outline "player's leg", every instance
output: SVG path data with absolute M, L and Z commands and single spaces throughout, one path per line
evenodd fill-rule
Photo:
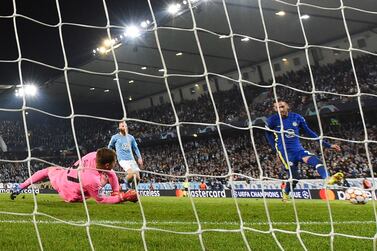
M 300 158 L 303 162 L 316 169 L 319 174 L 320 174 L 321 178 L 326 180 L 328 185 L 333 185 L 333 184 L 341 182 L 344 176 L 343 173 L 339 172 L 330 177 L 329 176 L 327 171 L 321 160 L 316 156 L 308 151 L 304 150 L 303 149 L 300 153 Z
M 119 161 L 119 164 L 122 168 L 127 174 L 126 177 L 127 185 L 130 189 L 131 188 L 134 186 L 134 177 L 135 177 L 137 184 L 139 180 L 140 180 L 139 169 L 136 162 L 131 160 L 121 160 L 123 161 Z
M 303 162 L 307 164 L 313 168 L 315 168 L 321 177 L 322 179 L 326 179 L 328 176 L 327 170 L 325 168 L 322 161 L 316 156 L 308 151 L 304 150 L 303 150 L 299 152 L 300 156 L 299 158 L 303 161 L 301 162 Z
M 330 177 L 329 176 L 326 182 L 329 185 L 333 185 L 335 184 L 342 185 L 343 182 L 343 186 L 349 186 L 348 182 L 344 179 L 344 174 L 342 172 L 338 172 L 336 173 Z M 346 183 L 347 184 L 344 184 L 344 180 Z
M 136 187 L 140 180 L 140 170 L 135 160 L 131 164 L 131 170 L 129 170 L 130 172 L 129 181 L 128 181 L 132 189 L 136 189 Z
M 288 157 L 286 156 L 285 151 L 281 150 L 278 150 L 277 153 L 280 161 L 281 161 L 284 171 L 283 169 L 283 173 L 287 173 L 288 175 L 289 178 L 290 176 L 290 171 L 289 173 L 290 168 L 292 171 L 292 166 L 294 166 L 294 163 L 291 155 L 288 152 Z M 285 185 L 284 189 L 282 189 L 282 200 L 285 202 L 289 200 L 289 194 L 291 190 L 290 188 L 291 186 L 290 182 L 286 182 Z
M 126 181 L 127 179 L 128 186 L 129 188 L 134 189 L 135 189 L 135 181 L 137 185 L 139 181 L 140 180 L 139 175 L 138 173 L 135 173 L 133 169 L 128 169 L 127 172 Z
M 13 200 L 15 199 L 18 194 L 20 194 L 23 189 L 27 188 L 32 184 L 37 183 L 47 178 L 48 178 L 48 174 L 50 167 L 47 168 L 43 169 L 36 172 L 29 178 L 22 183 L 14 187 L 11 192 L 10 198 Z
M 132 182 L 133 175 L 132 174 L 132 170 L 130 164 L 130 162 L 125 160 L 121 160 L 120 162 L 119 160 L 119 164 L 121 168 L 125 171 L 126 175 L 126 180 L 127 188 L 130 188 L 130 181 Z
M 287 202 L 288 201 L 290 197 L 289 196 L 289 191 L 287 194 L 286 189 L 286 187 L 291 185 L 290 184 L 290 183 L 286 181 L 283 181 L 282 185 L 281 186 L 282 196 L 282 200 L 283 202 Z M 283 165 L 283 170 L 282 174 L 286 174 L 289 173 L 289 171 L 290 170 L 287 170 Z M 282 177 L 284 175 L 281 175 L 281 179 Z M 289 178 L 289 174 L 288 175 Z
M 293 192 L 297 184 L 300 177 L 299 178 L 298 167 L 297 162 L 291 162 L 290 169 L 290 173 L 287 169 L 288 177 L 292 177 L 293 181 L 292 180 L 292 185 L 290 181 L 286 182 L 284 192 L 283 190 L 282 196 L 283 201 L 287 201 L 289 199 L 289 195 L 291 191 Z M 292 174 L 292 176 L 289 175 Z

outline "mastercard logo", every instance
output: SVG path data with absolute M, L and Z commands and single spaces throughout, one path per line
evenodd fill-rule
M 319 195 L 322 200 L 335 200 L 335 193 L 331 190 L 322 189 L 319 191 Z

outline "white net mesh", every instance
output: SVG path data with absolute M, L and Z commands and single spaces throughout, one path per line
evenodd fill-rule
M 329 163 L 321 143 L 325 140 L 337 141 L 364 145 L 366 160 L 373 183 L 372 195 L 375 199 L 375 183 L 370 144 L 377 144 L 376 140 L 369 138 L 367 124 L 364 115 L 363 97 L 377 97 L 373 92 L 364 92 L 358 79 L 354 53 L 358 53 L 375 57 L 377 54 L 366 49 L 356 48 L 349 27 L 345 12 L 350 11 L 371 15 L 375 18 L 377 12 L 346 5 L 343 1 L 322 6 L 298 1 L 259 1 L 250 5 L 242 1 L 183 1 L 176 12 L 190 20 L 188 27 L 161 25 L 153 1 L 147 1 L 152 23 L 142 32 L 152 34 L 155 45 L 154 56 L 160 60 L 157 65 L 161 65 L 160 74 L 146 73 L 122 66 L 118 58 L 124 56 L 117 53 L 118 48 L 126 45 L 127 41 L 110 43 L 107 49 L 105 71 L 96 71 L 90 68 L 72 67 L 69 63 L 63 29 L 68 26 L 105 31 L 109 42 L 114 40 L 114 29 L 124 30 L 124 26 L 112 25 L 108 1 L 103 0 L 102 5 L 107 24 L 103 26 L 64 22 L 60 2 L 56 0 L 57 24 L 46 23 L 19 13 L 17 8 L 18 2 L 13 0 L 13 14 L 0 17 L 4 19 L 12 19 L 18 54 L 17 60 L 0 60 L 0 63 L 17 63 L 21 86 L 25 84 L 22 64 L 28 62 L 62 72 L 70 111 L 69 116 L 63 116 L 29 105 L 26 97 L 22 96 L 22 107 L 18 109 L 0 108 L 4 112 L 21 112 L 27 150 L 27 157 L 22 160 L 0 160 L 5 163 L 26 163 L 30 177 L 33 173 L 32 163 L 37 162 L 54 164 L 41 158 L 33 156 L 29 133 L 27 112 L 35 112 L 66 121 L 70 121 L 72 136 L 77 156 L 81 158 L 79 135 L 82 129 L 76 128 L 82 119 L 94 119 L 112 123 L 122 118 L 137 124 L 146 124 L 151 128 L 160 128 L 164 132 L 170 130 L 176 132 L 177 146 L 174 150 L 180 157 L 183 167 L 177 172 L 166 172 L 154 169 L 141 170 L 143 174 L 167 179 L 204 178 L 226 179 L 232 191 L 236 190 L 234 179 L 241 177 L 260 185 L 263 195 L 268 181 L 281 180 L 270 176 L 260 158 L 259 142 L 256 135 L 260 136 L 256 130 L 266 130 L 265 128 L 252 122 L 255 118 L 248 99 L 248 86 L 272 91 L 272 99 L 276 101 L 287 92 L 300 97 L 307 96 L 312 99 L 319 129 L 319 139 L 314 139 L 300 136 L 301 140 L 320 141 L 320 152 L 324 164 Z M 296 236 L 302 249 L 309 250 L 302 235 L 329 237 L 331 250 L 335 250 L 334 243 L 335 237 L 343 237 L 373 241 L 373 250 L 376 250 L 377 230 L 374 236 L 346 234 L 336 231 L 331 202 L 327 199 L 326 204 L 330 228 L 330 232 L 310 231 L 301 228 L 307 223 L 301 221 L 298 206 L 293 195 L 292 204 L 294 215 L 294 231 L 277 227 L 273 219 L 272 210 L 267 198 L 263 196 L 263 209 L 268 230 L 263 230 L 245 222 L 239 198 L 233 197 L 237 218 L 237 228 L 208 228 L 201 218 L 195 198 L 189 197 L 196 226 L 196 231 L 179 231 L 151 225 L 145 212 L 145 205 L 142 197 L 138 198 L 142 222 L 140 228 L 123 227 L 106 222 L 93 221 L 87 202 L 83 202 L 86 219 L 83 223 L 66 220 L 40 211 L 37 198 L 33 192 L 34 207 L 31 213 L 16 213 L 9 210 L 1 210 L 1 214 L 31 216 L 40 249 L 44 250 L 44 240 L 40 234 L 40 221 L 36 220 L 39 215 L 58 222 L 74 226 L 85 227 L 89 246 L 92 250 L 96 249 L 91 232 L 93 226 L 140 232 L 144 250 L 154 249 L 148 245 L 147 232 L 154 231 L 175 234 L 197 236 L 201 249 L 206 250 L 204 234 L 213 232 L 226 233 L 240 233 L 245 250 L 257 249 L 248 235 L 249 232 L 260 234 L 271 235 L 276 247 L 282 250 L 290 248 L 283 245 L 277 235 L 282 233 Z M 114 77 L 115 87 L 121 108 L 121 118 L 116 119 L 77 112 L 72 91 L 71 71 L 93 77 Z M 164 86 L 169 105 L 160 106 L 172 111 L 172 121 L 153 121 L 144 116 L 129 117 L 127 102 L 128 91 L 120 81 L 122 74 L 158 80 Z M 356 99 L 364 136 L 363 140 L 355 140 L 325 135 L 319 106 L 317 99 L 323 95 Z M 24 19 L 42 26 L 58 30 L 61 49 L 64 61 L 63 67 L 58 67 L 39 61 L 24 57 L 19 35 L 18 19 Z M 349 74 L 353 76 L 355 91 L 343 93 L 326 89 L 317 89 L 318 73 L 312 69 L 314 56 L 310 54 L 313 49 L 329 50 L 348 54 L 351 67 Z M 188 159 L 187 148 L 184 131 L 191 126 L 200 126 L 214 128 L 220 153 L 225 169 L 214 174 L 192 167 L 192 163 Z M 318 45 L 310 43 L 304 17 L 309 8 L 321 18 L 321 11 L 333 12 L 344 26 L 344 36 L 349 48 L 341 48 L 328 45 Z M 176 101 L 172 91 L 176 87 L 174 80 L 181 78 L 188 82 L 201 80 L 208 91 L 207 109 L 213 110 L 213 114 L 202 120 L 182 120 L 182 107 Z M 189 72 L 171 70 L 172 62 L 166 49 L 162 47 L 165 32 L 178 32 L 189 33 L 198 53 L 192 53 L 194 63 L 202 65 L 204 71 Z M 282 83 L 276 78 L 276 68 L 275 64 L 276 46 L 293 50 L 281 49 L 282 55 L 294 51 L 304 55 L 309 81 L 301 86 Z M 258 43 L 264 47 L 265 61 L 271 77 L 271 83 L 251 81 L 244 75 L 245 62 L 244 55 L 240 55 L 238 48 L 240 39 Z M 225 127 L 248 132 L 249 154 L 255 158 L 256 167 L 254 173 L 244 173 L 234 167 L 230 150 L 231 146 L 224 138 Z M 302 38 L 292 37 L 293 43 L 275 40 L 270 34 L 265 13 L 278 11 L 277 6 L 288 8 L 292 15 L 297 15 L 297 24 Z M 223 120 L 224 101 L 215 95 L 214 79 L 230 82 L 237 86 L 239 92 L 237 101 L 243 111 L 248 125 L 242 126 Z M 262 32 L 260 37 L 239 33 L 232 20 L 246 16 L 236 17 L 229 13 L 239 6 L 250 9 L 250 13 L 259 13 Z M 216 47 L 216 43 L 211 44 L 207 36 L 212 35 L 217 39 L 229 41 L 231 58 L 224 59 L 229 65 L 233 65 L 229 74 L 212 70 L 216 64 L 208 52 L 208 47 Z M 218 32 L 197 24 L 204 24 L 203 15 L 197 14 L 207 11 L 206 7 L 221 10 L 225 17 L 222 21 L 228 33 Z M 377 223 L 377 214 L 374 199 L 372 200 L 374 217 L 373 222 Z M 208 17 L 208 27 L 216 27 L 211 21 L 212 17 Z M 254 210 L 251 204 L 246 210 Z M 292 184 L 293 179 L 289 177 L 288 181 Z M 178 56 L 179 51 L 171 51 Z M 99 48 L 97 54 L 103 49 Z M 213 18 L 213 22 L 219 21 Z

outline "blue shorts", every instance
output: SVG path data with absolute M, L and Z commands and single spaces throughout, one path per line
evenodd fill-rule
M 287 158 L 283 149 L 277 151 L 277 152 L 281 161 L 283 165 L 286 170 L 289 170 L 289 167 L 297 167 L 297 166 L 299 162 L 304 162 L 301 160 L 305 157 L 310 156 L 314 156 L 314 154 L 304 149 L 293 151 L 288 151 L 287 149 L 288 158 Z

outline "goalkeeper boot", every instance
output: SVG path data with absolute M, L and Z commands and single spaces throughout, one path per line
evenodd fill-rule
M 337 173 L 333 175 L 329 178 L 328 177 L 327 183 L 328 185 L 341 184 L 342 181 L 344 177 L 344 174 L 341 172 L 337 172 Z
M 287 191 L 283 190 L 282 191 L 282 201 L 284 202 L 288 202 L 290 198 L 289 194 L 285 192 Z
M 21 189 L 19 185 L 15 185 L 12 189 L 11 192 L 10 197 L 13 201 L 21 192 Z
M 127 191 L 124 195 L 125 201 L 128 201 L 136 203 L 138 200 L 137 192 L 134 190 L 131 189 Z

